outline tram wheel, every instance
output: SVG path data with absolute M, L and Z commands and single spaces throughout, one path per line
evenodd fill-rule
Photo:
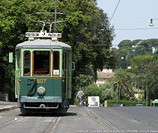
M 24 115 L 29 115 L 30 112 L 26 109 L 22 108 L 20 108 L 20 110 L 23 116 Z

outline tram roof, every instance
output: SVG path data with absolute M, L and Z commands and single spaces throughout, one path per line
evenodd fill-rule
M 58 40 L 54 41 L 50 39 L 37 39 L 30 41 L 26 41 L 18 44 L 16 45 L 16 49 L 29 49 L 27 48 L 32 49 L 36 49 L 34 48 L 41 49 L 53 49 L 51 48 L 60 49 L 64 49 L 71 50 L 71 46 L 69 46 L 69 45 L 62 42 L 56 41 Z

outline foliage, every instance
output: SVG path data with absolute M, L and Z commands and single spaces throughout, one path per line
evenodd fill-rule
M 92 96 L 101 96 L 101 89 L 94 83 L 86 87 L 82 88 L 83 91 L 85 95 L 85 97 Z
M 117 63 L 116 68 L 119 70 L 116 70 L 116 74 L 117 76 L 120 70 L 117 68 L 127 69 L 129 65 L 132 68 L 126 71 L 130 77 L 128 80 L 129 80 L 127 84 L 128 85 L 134 88 L 134 93 L 138 93 L 138 90 L 141 90 L 142 93 L 145 93 L 140 95 L 139 98 L 140 101 L 148 99 L 149 102 L 151 98 L 153 100 L 157 98 L 158 98 L 158 85 L 157 80 L 158 75 L 157 71 L 158 67 L 158 51 L 157 53 L 158 45 L 158 39 L 150 39 L 146 40 L 138 39 L 136 40 L 130 41 L 132 40 L 125 40 L 121 41 L 118 45 L 119 49 L 115 49 L 116 59 L 117 57 Z M 115 75 L 111 82 L 113 82 L 115 90 L 116 90 L 117 86 L 116 82 L 118 77 L 116 79 Z M 119 85 L 121 89 L 119 90 L 124 90 L 123 85 L 122 87 L 120 83 L 118 83 L 118 87 Z M 154 50 L 156 52 L 153 54 Z M 134 98 L 135 97 L 131 95 L 131 97 L 133 97 Z M 146 96 L 147 94 L 147 98 Z
M 124 106 L 136 106 L 137 103 L 138 105 L 138 102 L 137 101 L 127 100 L 118 100 L 118 104 L 121 105 L 122 104 Z M 107 103 L 108 103 L 108 107 L 112 107 L 117 106 L 117 101 L 115 100 L 108 100 Z M 145 102 L 144 101 L 139 104 L 143 104 L 145 107 Z
M 117 61 L 118 63 L 116 68 L 119 68 L 120 67 L 124 69 L 129 68 L 127 67 L 131 65 L 130 62 L 130 61 L 133 57 L 143 55 L 152 55 L 152 50 L 154 47 L 156 51 L 157 49 L 157 43 L 158 41 L 156 39 L 152 39 L 144 40 L 139 39 L 135 40 L 132 41 L 130 40 L 125 40 L 121 41 L 118 45 L 119 49 L 115 51 L 115 52 L 117 56 Z
M 115 72 L 115 76 L 111 79 L 116 82 L 113 82 L 113 87 L 115 88 L 113 88 L 116 93 L 116 97 L 119 97 L 117 98 L 121 100 L 124 99 L 129 100 L 134 98 L 133 87 L 132 78 L 131 80 L 131 75 L 124 70 L 122 69 L 117 69 Z
M 158 75 L 158 70 L 157 72 L 158 68 L 158 63 L 157 56 L 157 52 L 156 52 L 153 57 L 152 60 L 151 62 L 150 60 L 149 66 L 150 66 L 147 73 L 148 77 L 147 79 L 148 83 L 147 81 L 148 87 L 148 94 L 149 100 L 151 99 L 153 100 L 158 98 L 158 82 L 157 84 L 158 77 L 157 79 Z
M 130 40 L 125 40 L 121 41 L 118 45 L 119 49 L 127 49 L 132 46 L 132 41 Z
M 59 23 L 57 26 L 57 31 L 62 33 L 63 37 L 62 37 L 61 41 L 65 42 L 72 46 L 73 60 L 76 65 L 76 70 L 73 74 L 73 80 L 74 92 L 76 91 L 75 87 L 82 86 L 86 86 L 96 80 L 97 76 L 97 70 L 101 69 L 105 66 L 109 68 L 114 67 L 114 63 L 112 61 L 115 57 L 113 52 L 110 51 L 110 47 L 114 36 L 113 29 L 110 25 L 108 19 L 107 14 L 97 7 L 96 1 L 90 1 L 72 0 L 70 3 L 70 0 L 58 0 L 57 7 L 57 11 L 65 13 L 67 15 L 58 15 L 58 21 L 67 20 L 65 23 Z M 33 15 L 33 13 L 38 12 L 54 12 L 55 1 L 49 0 L 33 1 L 35 0 L 1 0 L 0 7 L 1 12 L 0 13 L 0 73 L 0 90 L 5 89 L 5 86 L 8 85 L 8 80 L 11 81 L 10 85 L 10 89 L 14 88 L 13 85 L 14 81 L 11 77 L 15 76 L 14 75 L 13 65 L 8 64 L 8 54 L 10 51 L 14 51 L 16 44 L 26 40 L 25 36 L 25 32 L 30 31 L 35 31 L 39 32 L 43 24 L 34 22 L 35 21 L 40 20 L 55 19 L 50 15 Z M 46 29 L 49 29 L 49 26 L 46 26 Z
M 139 44 L 145 47 L 145 51 L 151 53 L 152 51 L 151 47 L 152 45 L 150 41 L 149 40 L 145 40 L 143 41 Z
M 144 97 L 146 100 L 146 92 L 147 94 L 148 100 L 149 102 L 151 98 L 153 100 L 158 98 L 158 86 L 157 81 L 158 73 L 157 71 L 158 67 L 157 54 L 154 54 L 154 56 L 140 56 L 136 57 L 131 60 L 132 68 L 132 72 L 137 76 L 137 80 L 139 80 L 137 87 L 138 87 L 139 84 L 139 89 L 144 90 Z
M 137 56 L 132 59 L 131 60 L 131 64 L 133 71 L 133 72 L 140 73 L 145 72 L 148 67 L 150 68 L 150 64 L 149 63 L 153 60 L 153 56 L 147 56 L 149 55 L 145 56 Z
M 105 100 L 116 99 L 117 99 L 117 96 L 120 100 L 124 99 L 129 100 L 134 100 L 134 92 L 132 86 L 133 88 L 132 80 L 130 76 L 126 71 L 122 69 L 118 69 L 116 72 L 114 77 L 110 80 L 101 86 L 99 88 L 95 83 L 88 86 L 84 88 L 83 89 L 83 90 L 85 94 L 85 98 L 87 98 L 89 96 L 99 96 L 100 98 L 100 102 L 103 103 L 104 103 Z
M 84 98 L 87 102 L 88 100 L 87 101 L 89 95 L 90 96 L 99 96 L 100 98 L 100 103 L 104 103 L 105 100 L 109 99 L 113 99 L 114 95 L 115 95 L 113 89 L 114 88 L 112 88 L 110 83 L 105 84 L 99 87 L 94 83 L 90 85 L 83 88 L 82 89 L 85 95 Z
M 156 51 L 158 51 L 158 39 L 149 39 L 147 40 L 151 43 L 151 47 L 155 48 Z
M 101 103 L 104 103 L 105 100 L 109 100 L 110 99 L 114 100 L 109 106 L 113 106 L 114 102 L 115 104 L 117 98 L 119 102 L 119 104 L 124 104 L 124 106 L 135 106 L 138 102 L 141 103 L 143 102 L 143 105 L 145 105 L 146 95 L 147 92 L 148 105 L 150 100 L 153 100 L 158 98 L 158 82 L 157 84 L 158 76 L 158 52 L 154 52 L 156 53 L 152 55 L 146 55 L 136 56 L 130 60 L 131 64 L 131 69 L 119 69 L 115 70 L 115 74 L 113 78 L 106 83 L 100 87 L 94 86 L 96 87 L 91 86 L 84 91 L 88 94 L 85 96 L 92 95 L 99 95 Z M 135 98 L 134 94 L 138 93 L 138 90 L 140 90 L 139 95 L 139 99 Z M 87 91 L 93 92 L 91 93 L 87 93 Z M 127 100 L 130 102 L 125 101 L 121 101 L 123 100 Z M 122 51 L 125 49 L 121 49 Z
M 109 99 L 113 99 L 116 94 L 115 93 L 113 89 L 113 87 L 110 82 L 108 82 L 99 87 L 100 88 L 102 92 L 101 93 L 101 101 L 100 99 L 101 103 L 105 103 L 103 102 L 108 99 L 109 101 Z

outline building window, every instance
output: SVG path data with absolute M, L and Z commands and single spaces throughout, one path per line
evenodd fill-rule
M 24 54 L 24 76 L 29 76 L 30 74 L 30 51 L 25 51 Z
M 40 75 L 49 75 L 50 73 L 50 52 L 48 51 L 34 51 L 33 58 L 34 62 L 33 63 L 33 74 Z

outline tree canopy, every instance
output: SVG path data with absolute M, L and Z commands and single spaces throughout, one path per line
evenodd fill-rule
M 97 5 L 96 1 L 68 0 L 58 0 L 57 7 L 57 11 L 67 15 L 58 15 L 58 21 L 67 20 L 66 22 L 57 24 L 57 31 L 62 33 L 62 39 L 60 40 L 72 46 L 73 60 L 76 64 L 76 70 L 73 74 L 73 86 L 83 86 L 89 84 L 97 78 L 96 74 L 98 69 L 102 70 L 104 66 L 109 68 L 114 66 L 113 62 L 110 62 L 115 58 L 110 50 L 112 40 L 114 36 L 113 27 L 110 26 L 107 14 L 102 11 Z M 10 51 L 14 51 L 16 44 L 26 40 L 25 36 L 25 32 L 30 31 L 40 32 L 42 24 L 33 22 L 33 20 L 47 20 L 48 18 L 54 20 L 54 16 L 48 15 L 30 15 L 36 12 L 54 12 L 55 1 L 51 0 L 7 0 L 1 0 L 0 7 L 0 72 L 0 76 L 1 92 L 6 91 L 7 82 L 8 80 L 12 81 L 9 88 L 13 88 L 14 82 L 12 78 L 14 74 L 13 65 L 9 64 L 8 66 L 8 54 Z M 85 78 L 78 78 L 80 77 L 87 77 Z

